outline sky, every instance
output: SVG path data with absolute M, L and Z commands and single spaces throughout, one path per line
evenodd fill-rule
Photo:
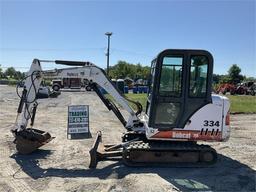
M 52 60 L 77 60 L 90 61 L 103 68 L 106 68 L 106 59 L 107 37 L 104 32 L 112 32 L 110 48 L 110 65 L 116 64 L 120 59 L 132 63 L 139 63 L 150 66 L 152 59 L 161 51 L 168 48 L 195 49 L 204 49 L 210 51 L 214 58 L 214 74 L 226 74 L 232 64 L 238 64 L 242 70 L 243 75 L 256 77 L 256 0 L 225 1 L 215 0 L 194 1 L 184 0 L 139 0 L 121 1 L 105 0 L 85 1 L 79 0 L 68 1 L 57 0 L 51 1 L 47 0 L 31 1 L 0 0 L 0 63 L 3 69 L 12 66 L 21 71 L 27 71 L 32 62 L 33 58 Z M 43 69 L 47 69 L 60 67 L 53 64 L 43 64 Z

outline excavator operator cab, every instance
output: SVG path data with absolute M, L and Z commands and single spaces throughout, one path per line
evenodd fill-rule
M 189 122 L 189 118 L 198 110 L 204 106 L 212 102 L 211 95 L 211 89 L 213 66 L 213 57 L 208 51 L 202 50 L 183 50 L 170 49 L 162 51 L 152 62 L 151 67 L 151 83 L 148 95 L 146 112 L 149 120 L 148 125 L 149 127 L 157 129 L 160 131 L 170 130 L 174 128 L 183 128 Z

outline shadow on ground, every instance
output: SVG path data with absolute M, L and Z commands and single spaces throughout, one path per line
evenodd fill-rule
M 255 170 L 246 165 L 239 162 L 226 156 L 219 154 L 219 159 L 216 165 L 210 168 L 156 168 L 158 167 L 150 168 L 137 168 L 127 167 L 119 162 L 115 162 L 101 169 L 90 169 L 86 168 L 82 169 L 50 168 L 45 169 L 41 168 L 38 160 L 46 158 L 51 154 L 51 150 L 38 150 L 38 152 L 28 156 L 15 154 L 11 156 L 20 166 L 23 171 L 32 178 L 35 179 L 49 177 L 75 178 L 78 177 L 96 177 L 100 179 L 106 179 L 113 174 L 117 175 L 117 179 L 121 179 L 130 174 L 144 174 L 151 173 L 156 174 L 182 191 L 210 191 L 208 190 L 217 191 L 255 191 Z

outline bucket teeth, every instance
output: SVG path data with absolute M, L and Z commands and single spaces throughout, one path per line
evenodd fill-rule
M 29 154 L 36 150 L 40 147 L 51 141 L 54 138 L 47 132 L 46 132 L 36 129 L 29 128 L 18 132 L 17 130 L 15 133 L 15 139 L 14 143 L 16 144 L 16 148 L 19 154 Z

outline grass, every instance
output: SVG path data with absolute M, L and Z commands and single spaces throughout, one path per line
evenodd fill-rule
M 142 104 L 143 108 L 143 111 L 145 111 L 146 107 L 146 100 L 147 94 L 125 94 L 125 98 L 126 97 L 131 100 L 133 101 L 137 101 Z M 129 101 L 129 105 L 136 111 L 137 109 L 136 105 L 134 103 L 130 102 Z M 108 94 L 105 94 L 105 97 L 115 102 L 116 103 L 112 96 Z M 119 105 L 118 103 L 117 105 Z
M 131 100 L 136 101 L 137 101 L 142 104 L 143 108 L 143 111 L 147 110 L 146 109 L 146 102 L 147 94 L 135 94 L 129 93 L 131 94 L 125 94 L 126 97 Z M 137 109 L 134 104 L 133 104 L 129 102 L 134 109 L 134 110 L 138 110 Z
M 242 95 L 228 95 L 226 96 L 230 99 L 231 105 L 231 113 L 256 113 L 256 96 Z
M 231 113 L 256 113 L 256 96 L 240 95 L 228 95 L 226 96 L 230 99 L 231 105 Z M 139 101 L 143 106 L 144 111 L 146 108 L 146 100 L 147 94 L 125 94 L 128 98 L 135 101 Z

